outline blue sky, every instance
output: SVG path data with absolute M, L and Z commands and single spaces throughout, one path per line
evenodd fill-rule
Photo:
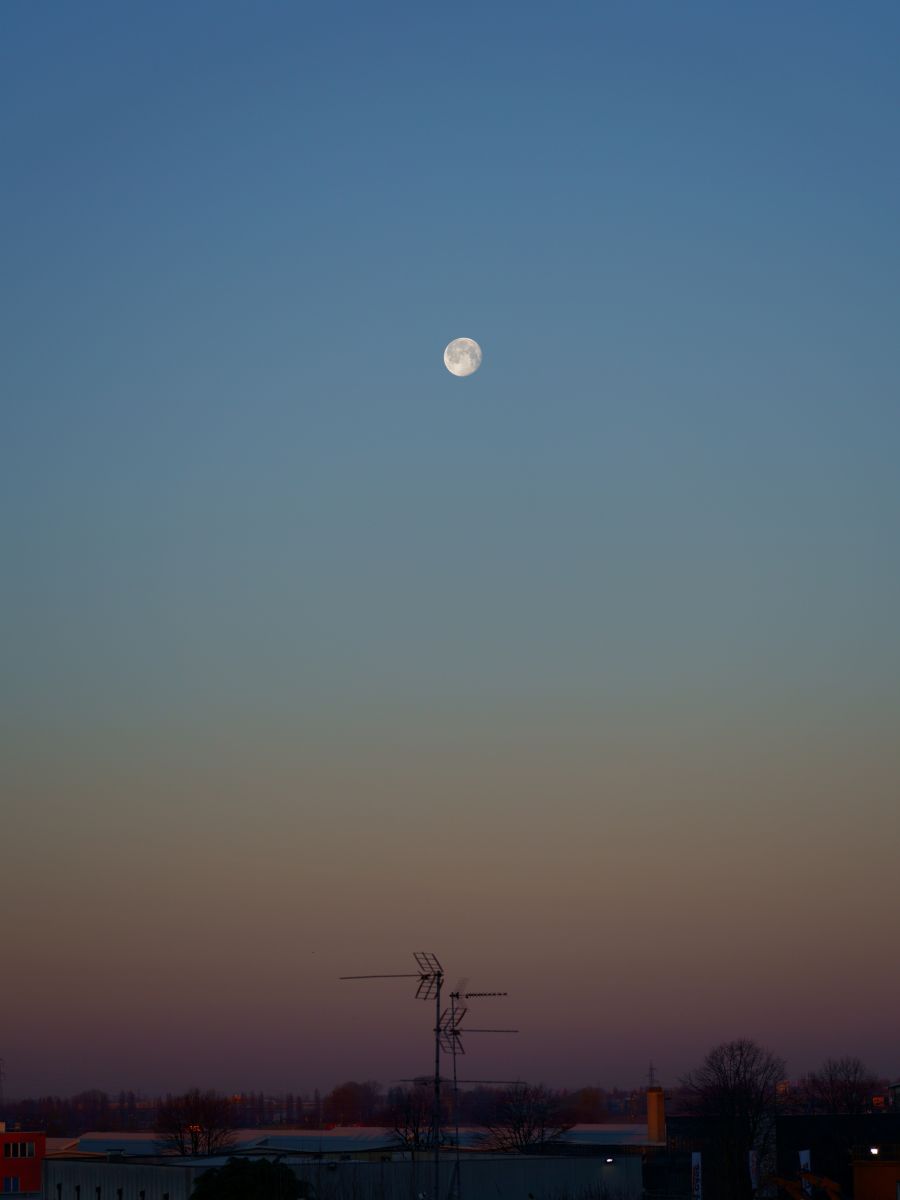
M 784 4 L 105 4 L 7 4 L 0 18 L 0 130 L 4 161 L 0 522 L 5 549 L 3 722 L 12 775 L 13 829 L 49 840 L 59 895 L 78 893 L 79 871 L 66 854 L 128 856 L 144 830 L 173 821 L 235 845 L 253 823 L 321 804 L 321 844 L 367 816 L 365 788 L 343 792 L 321 761 L 373 779 L 415 862 L 449 801 L 433 769 L 470 770 L 459 810 L 466 823 L 513 803 L 483 762 L 539 763 L 547 784 L 521 803 L 532 813 L 551 803 L 574 843 L 595 836 L 580 789 L 615 808 L 607 744 L 719 762 L 730 779 L 786 753 L 799 766 L 752 801 L 772 817 L 795 803 L 839 862 L 848 829 L 822 800 L 838 750 L 873 840 L 857 856 L 854 894 L 885 883 L 880 857 L 895 828 L 898 565 L 898 127 L 896 5 Z M 643 793 L 634 767 L 635 809 L 621 831 L 636 848 L 667 801 L 658 778 Z M 454 336 L 478 338 L 485 364 L 472 379 L 452 379 L 440 357 Z M 695 823 L 750 820 L 701 784 Z M 241 777 L 223 827 L 210 819 L 229 771 Z M 752 885 L 751 850 L 736 837 L 740 905 Z M 336 915 L 326 940 L 355 954 L 355 926 Z M 475 940 L 490 890 L 462 912 Z M 117 921 L 99 894 L 87 907 L 112 934 Z M 134 921 L 153 896 L 152 874 L 134 892 Z M 815 941 L 821 923 L 808 912 L 791 935 Z M 266 800 L 254 791 L 260 762 L 275 778 Z M 688 827 L 672 830 L 672 853 L 690 855 Z M 641 866 L 638 854 L 617 863 L 623 887 Z M 290 905 L 309 912 L 302 876 Z M 31 931 L 49 937 L 52 905 Z M 361 840 L 347 869 L 369 863 Z M 567 871 L 562 848 L 546 878 Z M 399 927 L 403 952 L 420 929 Z

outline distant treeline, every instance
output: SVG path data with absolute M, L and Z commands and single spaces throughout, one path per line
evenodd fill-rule
M 409 1108 L 410 1098 L 422 1093 L 431 1103 L 428 1085 L 384 1089 L 375 1081 L 345 1081 L 326 1094 L 294 1092 L 273 1095 L 260 1092 L 242 1092 L 229 1095 L 234 1128 L 320 1128 L 359 1125 L 394 1127 Z M 75 1136 L 88 1131 L 147 1131 L 155 1129 L 160 1108 L 167 1098 L 125 1090 L 114 1096 L 100 1090 L 88 1090 L 69 1097 L 47 1096 L 7 1101 L 0 1106 L 0 1120 L 6 1120 L 8 1126 L 44 1130 L 50 1136 Z M 587 1087 L 552 1092 L 555 1112 L 566 1124 L 645 1120 L 646 1105 L 643 1091 Z M 465 1125 L 489 1125 L 507 1092 L 503 1088 L 479 1087 L 459 1091 L 458 1121 Z M 447 1123 L 454 1119 L 452 1093 L 448 1087 L 444 1093 Z
M 337 1126 L 378 1126 L 408 1131 L 411 1123 L 430 1122 L 431 1082 L 424 1078 L 417 1084 L 384 1088 L 375 1081 L 345 1081 L 324 1095 L 299 1091 L 273 1095 L 260 1092 L 239 1092 L 222 1098 L 227 1104 L 231 1128 L 327 1128 Z M 89 1090 L 69 1097 L 47 1096 L 7 1101 L 0 1105 L 0 1118 L 11 1128 L 45 1130 L 48 1136 L 73 1137 L 88 1131 L 148 1131 L 158 1129 L 160 1110 L 173 1099 L 171 1095 L 152 1097 L 126 1090 L 114 1096 L 99 1090 Z M 778 1083 L 777 1108 L 786 1113 L 854 1113 L 883 1110 L 890 1102 L 887 1081 L 878 1078 L 857 1059 L 827 1060 L 822 1069 L 797 1082 Z M 540 1089 L 544 1109 L 561 1128 L 582 1123 L 642 1122 L 646 1120 L 646 1094 L 643 1088 L 627 1090 L 587 1086 L 571 1090 Z M 460 1089 L 456 1111 L 452 1089 L 444 1087 L 444 1121 L 448 1127 L 457 1121 L 463 1126 L 492 1127 L 509 1104 L 510 1088 L 480 1086 Z M 690 1095 L 681 1087 L 666 1090 L 666 1110 L 671 1114 L 691 1110 Z

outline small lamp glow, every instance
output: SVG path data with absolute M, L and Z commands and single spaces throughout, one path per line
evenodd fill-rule
M 613 1158 L 611 1157 L 607 1157 L 605 1161 L 606 1161 L 607 1164 L 611 1164 L 613 1162 Z
M 879 1149 L 876 1145 L 870 1148 L 870 1154 L 876 1157 L 879 1153 Z

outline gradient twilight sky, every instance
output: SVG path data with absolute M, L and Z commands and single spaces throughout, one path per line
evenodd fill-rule
M 455 981 L 512 993 L 483 1016 L 523 1032 L 469 1044 L 468 1072 L 565 1084 L 638 1082 L 651 1056 L 668 1084 L 722 1038 L 752 1035 L 786 1056 L 794 1075 L 845 1052 L 898 1076 L 900 765 L 900 377 L 896 347 L 900 307 L 900 8 L 894 3 L 383 3 L 12 3 L 0 11 L 2 190 L 0 509 L 3 573 L 0 1044 L 9 1095 L 99 1087 L 327 1088 L 346 1076 L 390 1081 L 428 1069 L 430 1014 L 405 983 L 338 984 L 340 973 L 412 970 L 412 950 L 436 951 Z M 440 356 L 455 336 L 478 338 L 485 364 L 470 380 L 450 377 Z

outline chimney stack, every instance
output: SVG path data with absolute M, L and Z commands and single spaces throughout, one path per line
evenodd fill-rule
M 648 1141 L 652 1143 L 666 1143 L 666 1130 L 664 1100 L 664 1092 L 662 1086 L 650 1086 L 647 1090 L 647 1113 Z

